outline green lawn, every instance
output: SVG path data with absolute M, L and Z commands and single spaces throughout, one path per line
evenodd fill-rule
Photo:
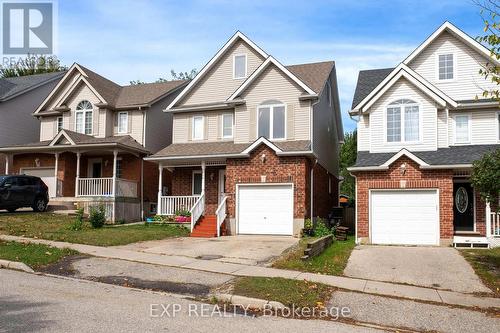
M 297 249 L 284 255 L 273 263 L 273 267 L 278 268 L 310 272 L 332 275 L 343 275 L 343 271 L 350 256 L 351 252 L 355 245 L 354 237 L 349 235 L 347 241 L 334 241 L 330 247 L 325 250 L 322 254 L 305 261 L 301 259 L 303 255 L 307 242 L 311 240 L 311 238 L 305 238 L 301 240 Z
M 141 241 L 156 240 L 172 237 L 188 236 L 189 230 L 183 226 L 159 224 L 145 225 L 144 224 L 118 227 L 106 226 L 100 229 L 92 229 L 87 221 L 83 230 L 76 231 L 69 229 L 75 218 L 75 217 L 61 215 L 48 213 L 25 213 L 21 212 L 10 214 L 0 214 L 0 233 L 11 235 L 69 242 L 101 246 L 107 246 L 122 245 Z
M 78 252 L 68 249 L 59 249 L 40 244 L 27 244 L 15 242 L 6 242 L 0 241 L 0 259 L 22 262 L 34 269 L 56 262 L 66 256 L 78 254 Z
M 302 280 L 295 280 L 280 278 L 250 277 L 243 277 L 235 280 L 234 285 L 234 294 L 244 296 L 251 297 L 280 302 L 289 307 L 293 305 L 296 307 L 323 307 L 326 302 L 331 296 L 334 289 L 333 287 L 318 283 L 309 282 Z
M 500 296 L 500 247 L 490 249 L 461 250 L 462 255 L 467 259 L 475 271 L 477 275 L 481 278 L 485 285 L 492 289 L 496 294 Z

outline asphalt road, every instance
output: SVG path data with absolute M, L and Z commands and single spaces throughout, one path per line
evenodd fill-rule
M 156 332 L 160 331 L 171 332 L 287 332 L 376 332 L 376 330 L 332 321 L 312 320 L 300 320 L 266 317 L 252 317 L 229 313 L 221 314 L 214 310 L 213 306 L 188 300 L 177 296 L 138 290 L 88 281 L 59 278 L 0 269 L 0 332 Z M 174 316 L 174 307 L 179 310 Z

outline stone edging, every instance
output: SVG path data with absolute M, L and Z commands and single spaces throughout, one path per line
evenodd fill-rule
M 231 303 L 229 304 L 241 306 L 245 308 L 258 309 L 269 309 L 278 310 L 286 308 L 284 304 L 276 301 L 271 301 L 255 298 L 230 294 L 222 293 L 218 293 L 211 295 L 218 300 L 222 302 Z
M 34 273 L 35 271 L 27 265 L 21 262 L 17 262 L 13 261 L 5 260 L 0 259 L 0 268 L 11 269 L 22 271 L 30 273 Z

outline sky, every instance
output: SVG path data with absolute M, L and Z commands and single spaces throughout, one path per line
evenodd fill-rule
M 57 55 L 63 64 L 68 65 L 77 62 L 120 84 L 128 84 L 132 80 L 151 82 L 161 77 L 169 78 L 171 69 L 178 71 L 189 71 L 193 68 L 201 69 L 219 49 L 237 30 L 241 31 L 267 52 L 286 65 L 322 61 L 335 60 L 336 64 L 340 100 L 344 131 L 352 131 L 357 124 L 347 116 L 351 105 L 359 70 L 394 67 L 446 20 L 451 22 L 473 37 L 482 34 L 482 23 L 478 7 L 470 0 L 400 0 L 388 1 L 350 0 L 299 1 L 227 0 L 199 1 L 87 0 L 58 0 Z

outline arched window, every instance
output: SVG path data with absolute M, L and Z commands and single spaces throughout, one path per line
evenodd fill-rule
M 389 104 L 386 111 L 386 136 L 387 142 L 416 142 L 420 140 L 420 120 L 419 105 L 415 101 L 408 99 L 399 99 Z
M 262 136 L 267 138 L 273 140 L 285 139 L 286 135 L 286 109 L 285 104 L 279 101 L 275 100 L 270 100 L 265 102 L 258 106 L 257 110 L 258 128 L 258 136 L 261 137 Z
M 82 100 L 84 101 L 79 102 L 76 108 L 75 117 L 76 118 L 75 123 L 75 131 L 79 133 L 88 134 L 88 135 L 92 134 L 93 114 L 93 107 L 91 103 L 87 100 Z

